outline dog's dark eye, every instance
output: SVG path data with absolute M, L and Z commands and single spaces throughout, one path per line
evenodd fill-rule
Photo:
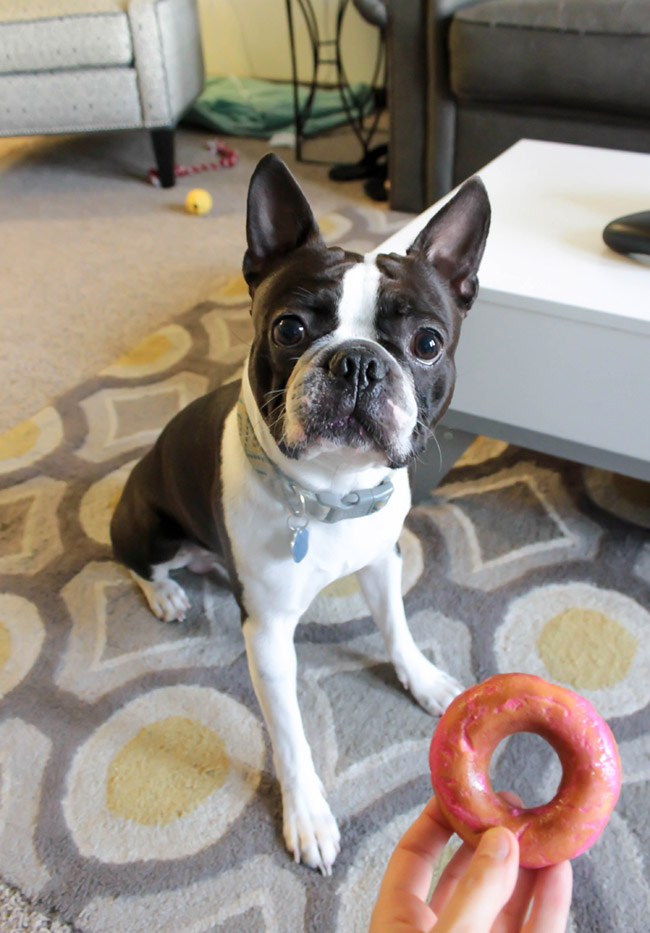
M 272 333 L 274 341 L 277 345 L 285 347 L 293 347 L 298 345 L 304 340 L 306 332 L 305 326 L 299 317 L 292 315 L 287 315 L 278 319 L 275 323 L 273 327 Z
M 442 341 L 437 332 L 429 328 L 422 328 L 416 332 L 412 340 L 411 349 L 414 356 L 419 360 L 425 363 L 431 363 L 437 360 L 441 354 L 443 348 Z

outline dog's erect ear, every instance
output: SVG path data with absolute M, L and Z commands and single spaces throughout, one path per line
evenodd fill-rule
M 303 192 L 283 161 L 271 153 L 262 158 L 255 169 L 249 187 L 247 203 L 247 220 L 246 227 L 248 248 L 243 259 L 243 272 L 251 293 L 272 262 L 293 250 L 311 241 L 322 241 L 319 229 Z
M 473 177 L 464 184 L 457 193 L 427 224 L 407 251 L 407 255 L 419 253 L 432 264 L 448 285 L 459 307 L 465 312 L 470 308 L 476 296 L 478 288 L 477 272 L 483 254 L 490 223 L 490 205 L 485 187 L 479 177 Z

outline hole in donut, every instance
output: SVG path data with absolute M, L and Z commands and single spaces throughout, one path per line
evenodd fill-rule
M 530 808 L 546 804 L 555 796 L 562 776 L 562 768 L 559 758 L 551 745 L 538 735 L 527 732 L 520 732 L 504 738 L 496 748 L 490 761 L 489 774 L 494 792 L 505 791 L 515 792 L 522 800 L 524 808 Z

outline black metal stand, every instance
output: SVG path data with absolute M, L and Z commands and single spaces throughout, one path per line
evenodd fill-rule
M 318 22 L 311 0 L 295 0 L 304 18 L 312 48 L 312 74 L 305 103 L 301 106 L 300 99 L 294 24 L 293 0 L 286 0 L 287 19 L 289 28 L 296 135 L 295 153 L 297 161 L 310 161 L 303 158 L 302 150 L 305 139 L 305 127 L 310 117 L 317 88 L 326 86 L 319 84 L 319 69 L 324 65 L 336 66 L 337 85 L 348 123 L 359 141 L 365 158 L 377 127 L 382 108 L 377 104 L 377 83 L 380 73 L 385 73 L 385 43 L 382 29 L 374 70 L 368 92 L 361 100 L 355 97 L 343 64 L 341 50 L 341 38 L 346 10 L 350 0 L 338 0 L 335 37 L 327 39 L 321 38 Z M 371 97 L 374 104 L 372 114 L 365 114 Z

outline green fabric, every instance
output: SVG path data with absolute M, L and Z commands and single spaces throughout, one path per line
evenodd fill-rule
M 295 130 L 293 86 L 288 83 L 275 83 L 251 78 L 217 77 L 208 80 L 202 93 L 187 114 L 186 120 L 218 132 L 245 137 L 268 138 L 277 132 Z M 338 89 L 319 89 L 314 97 L 310 118 L 303 131 L 307 137 L 345 123 L 348 119 Z M 366 83 L 358 82 L 350 87 L 355 100 L 364 105 L 364 114 L 370 113 L 374 108 L 373 91 Z M 299 87 L 299 105 L 304 106 L 308 95 L 308 88 Z

